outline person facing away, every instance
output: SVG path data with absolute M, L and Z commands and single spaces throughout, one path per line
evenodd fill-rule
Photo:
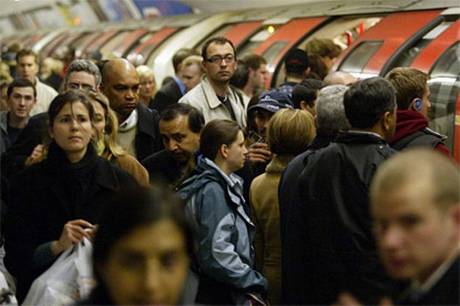
M 390 141 L 390 145 L 397 150 L 401 150 L 416 146 L 423 146 L 432 148 L 443 153 L 450 157 L 449 149 L 445 146 L 444 141 L 448 138 L 428 128 L 428 114 L 431 107 L 430 96 L 430 92 L 428 84 L 428 75 L 421 71 L 413 68 L 405 67 L 398 67 L 393 69 L 387 74 L 386 79 L 392 83 L 396 90 L 398 107 L 397 114 L 397 123 L 395 135 Z
M 128 60 L 120 58 L 108 61 L 103 67 L 102 76 L 101 90 L 109 100 L 110 106 L 116 113 L 119 121 L 118 137 L 117 140 L 121 147 L 139 160 L 141 160 L 150 155 L 161 150 L 162 146 L 158 128 L 158 111 L 147 108 L 144 104 L 139 103 L 139 78 L 135 68 Z
M 314 119 L 312 115 L 306 111 L 289 109 L 282 109 L 273 115 L 269 123 L 267 131 L 267 142 L 270 150 L 274 155 L 267 167 L 265 173 L 257 177 L 252 181 L 250 189 L 250 203 L 253 218 L 256 228 L 255 239 L 256 269 L 266 276 L 269 285 L 268 298 L 269 302 L 274 305 L 280 304 L 281 286 L 281 249 L 279 215 L 279 200 L 278 187 L 281 175 L 288 163 L 293 157 L 306 150 L 315 135 Z
M 459 246 L 460 234 L 460 177 L 458 165 L 444 155 L 427 148 L 414 148 L 402 152 L 385 162 L 378 170 L 372 182 L 370 193 L 375 234 L 380 256 L 388 274 L 395 279 L 405 281 L 408 285 L 393 297 L 394 305 L 460 305 L 460 250 Z M 358 305 L 360 301 L 348 294 L 342 294 L 337 303 L 343 305 Z M 381 300 L 380 305 L 392 305 L 391 299 Z
M 236 122 L 229 120 L 212 120 L 203 129 L 200 140 L 200 151 L 202 155 L 199 159 L 194 175 L 185 181 L 179 189 L 179 196 L 187 202 L 187 210 L 196 227 L 198 240 L 198 250 L 196 256 L 196 262 L 199 273 L 199 286 L 196 302 L 203 304 L 243 304 L 249 302 L 255 302 L 262 303 L 267 289 L 267 281 L 254 267 L 254 250 L 252 244 L 254 233 L 254 224 L 250 218 L 249 207 L 243 196 L 242 180 L 234 172 L 243 167 L 247 150 L 244 143 L 244 136 L 242 130 Z
M 200 133 L 204 125 L 204 119 L 201 113 L 195 108 L 189 105 L 180 103 L 176 103 L 167 107 L 160 115 L 159 127 L 165 149 L 150 156 L 143 160 L 142 163 L 149 173 L 152 184 L 162 183 L 172 188 L 178 187 L 181 182 L 188 177 L 196 165 L 196 152 L 198 151 L 200 143 Z
M 309 112 L 314 116 L 316 116 L 316 102 L 320 89 L 325 87 L 327 85 L 322 81 L 314 79 L 304 79 L 301 83 L 296 85 L 293 90 L 292 94 L 292 98 L 294 106 L 294 108 L 298 109 L 302 109 Z
M 37 102 L 31 112 L 31 116 L 42 112 L 46 112 L 51 102 L 58 93 L 52 87 L 41 82 L 38 77 L 39 69 L 39 64 L 38 55 L 30 49 L 21 49 L 16 55 L 16 59 L 17 65 L 16 72 L 18 77 L 27 79 L 32 82 L 36 89 L 37 93 Z
M 309 61 L 308 54 L 303 50 L 296 48 L 288 51 L 284 59 L 285 71 L 285 82 L 278 87 L 278 90 L 292 97 L 292 92 L 295 85 L 299 84 L 302 80 L 306 78 L 310 69 L 309 66 Z
M 297 184 L 302 171 L 308 164 L 310 155 L 317 150 L 328 146 L 337 136 L 339 132 L 348 130 L 350 126 L 344 110 L 343 97 L 348 87 L 341 85 L 333 85 L 320 89 L 316 105 L 316 116 L 315 120 L 316 130 L 316 135 L 306 151 L 295 157 L 287 166 L 281 176 L 279 187 L 280 227 L 282 252 L 281 262 L 282 304 L 298 304 L 306 293 L 303 280 L 309 271 L 304 264 L 306 255 L 309 251 L 309 246 L 304 243 L 306 232 L 304 218 L 304 211 L 299 192 L 303 188 Z
M 77 305 L 190 305 L 194 300 L 186 300 L 185 289 L 192 255 L 195 248 L 194 233 L 190 220 L 186 218 L 183 202 L 176 196 L 162 189 L 135 188 L 118 193 L 110 199 L 109 204 L 104 211 L 94 240 L 92 257 L 93 269 L 97 284 L 87 299 L 80 301 Z
M 27 124 L 30 117 L 30 113 L 36 102 L 36 90 L 33 84 L 27 79 L 16 79 L 8 86 L 7 93 L 7 99 L 8 111 L 0 112 L 0 130 L 1 134 L 0 145 L 0 153 L 4 152 L 16 142 L 18 136 Z
M 391 289 L 392 283 L 386 275 L 377 257 L 372 231 L 368 193 L 370 183 L 379 165 L 394 154 L 394 150 L 389 147 L 386 141 L 393 136 L 396 122 L 396 105 L 395 90 L 389 82 L 380 77 L 374 77 L 353 84 L 345 93 L 343 102 L 346 116 L 351 126 L 349 131 L 340 133 L 336 139 L 329 146 L 313 152 L 299 178 L 298 188 L 303 209 L 299 212 L 304 218 L 304 238 L 304 244 L 309 247 L 309 252 L 304 254 L 303 264 L 297 268 L 307 272 L 298 280 L 305 284 L 305 291 L 297 302 L 303 304 L 329 304 L 335 301 L 339 293 L 344 290 L 350 291 L 366 303 L 376 303 L 381 296 Z
M 86 237 L 92 236 L 107 198 L 112 192 L 121 188 L 137 185 L 135 180 L 128 174 L 104 159 L 98 157 L 91 143 L 91 139 L 94 133 L 94 111 L 91 103 L 85 95 L 78 91 L 69 91 L 57 96 L 52 102 L 48 111 L 50 136 L 52 141 L 47 150 L 47 157 L 41 162 L 30 166 L 13 179 L 8 194 L 8 202 L 5 232 L 6 267 L 17 280 L 17 295 L 19 302 L 24 298 L 33 280 L 50 267 L 55 260 L 61 253 Z
M 236 89 L 230 86 L 230 80 L 236 69 L 237 63 L 235 47 L 231 41 L 224 37 L 215 37 L 210 39 L 204 44 L 202 49 L 203 65 L 205 75 L 201 82 L 179 100 L 179 103 L 185 103 L 195 107 L 202 112 L 206 123 L 214 119 L 227 119 L 236 121 L 243 129 L 246 125 L 245 110 L 245 105 L 243 99 Z

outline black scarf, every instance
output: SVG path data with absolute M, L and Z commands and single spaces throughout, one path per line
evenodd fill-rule
M 66 195 L 66 201 L 69 206 L 69 210 L 76 218 L 79 214 L 79 209 L 82 203 L 86 202 L 88 196 L 88 192 L 91 187 L 94 177 L 98 157 L 92 145 L 88 145 L 87 151 L 82 159 L 75 163 L 70 162 L 64 150 L 61 149 L 54 141 L 50 144 L 46 163 L 46 167 L 51 175 L 59 180 Z

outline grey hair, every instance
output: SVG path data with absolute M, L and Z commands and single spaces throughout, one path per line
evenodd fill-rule
M 66 73 L 64 77 L 64 85 L 67 86 L 68 79 L 71 74 L 75 72 L 85 72 L 89 74 L 94 76 L 96 81 L 96 86 L 100 86 L 102 80 L 101 73 L 99 69 L 96 64 L 95 65 L 92 61 L 85 59 L 77 59 L 73 61 L 72 61 L 68 67 Z
M 317 134 L 322 135 L 329 135 L 333 136 L 342 130 L 348 130 L 350 126 L 345 114 L 343 99 L 345 93 L 348 89 L 348 87 L 344 85 L 330 85 L 323 88 L 319 91 L 317 102 L 316 116 Z

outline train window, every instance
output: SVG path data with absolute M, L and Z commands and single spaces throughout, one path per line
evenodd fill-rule
M 410 66 L 413 61 L 416 57 L 432 40 L 436 38 L 446 30 L 453 22 L 443 22 L 438 25 L 426 34 L 420 39 L 411 47 L 404 51 L 399 57 L 391 66 L 394 67 L 405 67 Z
M 356 47 L 355 47 L 341 64 L 338 70 L 349 72 L 359 78 L 363 77 L 361 73 L 363 69 L 367 64 L 369 60 L 379 49 L 382 45 L 384 41 L 366 41 L 361 43 Z
M 256 48 L 263 42 L 276 32 L 276 30 L 282 25 L 267 25 L 257 32 L 243 45 L 238 49 L 238 57 L 242 57 L 248 54 L 253 53 Z
M 440 133 L 449 136 L 445 144 L 453 153 L 453 145 L 455 122 L 455 113 L 457 97 L 460 93 L 460 61 L 458 55 L 460 52 L 460 43 L 458 42 L 447 49 L 431 70 L 429 83 L 431 94 L 430 99 L 432 106 L 430 110 L 430 127 Z

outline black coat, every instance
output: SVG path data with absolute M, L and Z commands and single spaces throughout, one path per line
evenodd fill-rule
M 368 192 L 371 181 L 379 164 L 394 154 L 394 150 L 389 147 L 383 139 L 371 133 L 355 132 L 348 132 L 339 135 L 336 141 L 331 143 L 328 147 L 315 151 L 309 156 L 307 165 L 299 177 L 299 187 L 300 201 L 297 208 L 299 225 L 298 233 L 303 241 L 293 253 L 297 270 L 296 278 L 290 280 L 304 285 L 304 291 L 299 293 L 296 301 L 290 301 L 300 304 L 332 304 L 340 292 L 349 291 L 365 304 L 377 304 L 381 296 L 387 294 L 392 283 L 385 273 L 378 259 L 376 248 L 371 229 Z M 283 243 L 294 243 L 300 238 L 292 237 L 293 241 L 283 241 Z
M 436 283 L 431 287 L 429 291 L 423 293 L 417 294 L 409 290 L 402 294 L 401 298 L 396 301 L 396 305 L 460 305 L 460 258 L 458 255 L 457 257 L 448 269 Z
M 137 132 L 135 140 L 136 157 L 138 161 L 141 161 L 147 157 L 163 149 L 163 145 L 159 131 L 159 113 L 155 110 L 151 110 L 141 103 L 137 106 L 138 116 Z
M 172 81 L 168 82 L 159 89 L 156 94 L 153 103 L 149 107 L 156 110 L 160 113 L 168 106 L 177 103 L 183 95 L 176 81 L 172 80 Z
M 300 197 L 298 183 L 299 176 L 308 163 L 308 157 L 314 152 L 329 145 L 335 137 L 317 135 L 311 144 L 305 152 L 295 157 L 287 166 L 281 177 L 279 187 L 280 227 L 281 236 L 282 252 L 281 262 L 282 266 L 282 304 L 296 304 L 298 297 L 305 293 L 305 289 L 304 284 L 294 281 L 302 276 L 302 272 L 298 269 L 298 265 L 302 265 L 304 258 L 296 256 L 298 246 L 304 243 L 303 237 L 305 233 L 298 235 L 303 225 L 303 218 L 298 218 L 298 203 L 300 203 Z
M 81 218 L 93 224 L 97 224 L 108 197 L 115 191 L 123 187 L 136 186 L 136 181 L 130 175 L 113 165 L 108 161 L 97 156 L 93 148 L 89 148 L 84 158 L 78 164 L 71 164 L 58 146 L 51 143 L 48 158 L 42 162 L 31 166 L 14 178 L 10 186 L 7 216 L 5 224 L 6 252 L 5 263 L 9 272 L 17 278 L 17 295 L 19 300 L 24 298 L 33 280 L 47 269 L 53 262 L 47 262 L 33 263 L 33 255 L 38 246 L 59 239 L 65 223 L 69 221 Z

